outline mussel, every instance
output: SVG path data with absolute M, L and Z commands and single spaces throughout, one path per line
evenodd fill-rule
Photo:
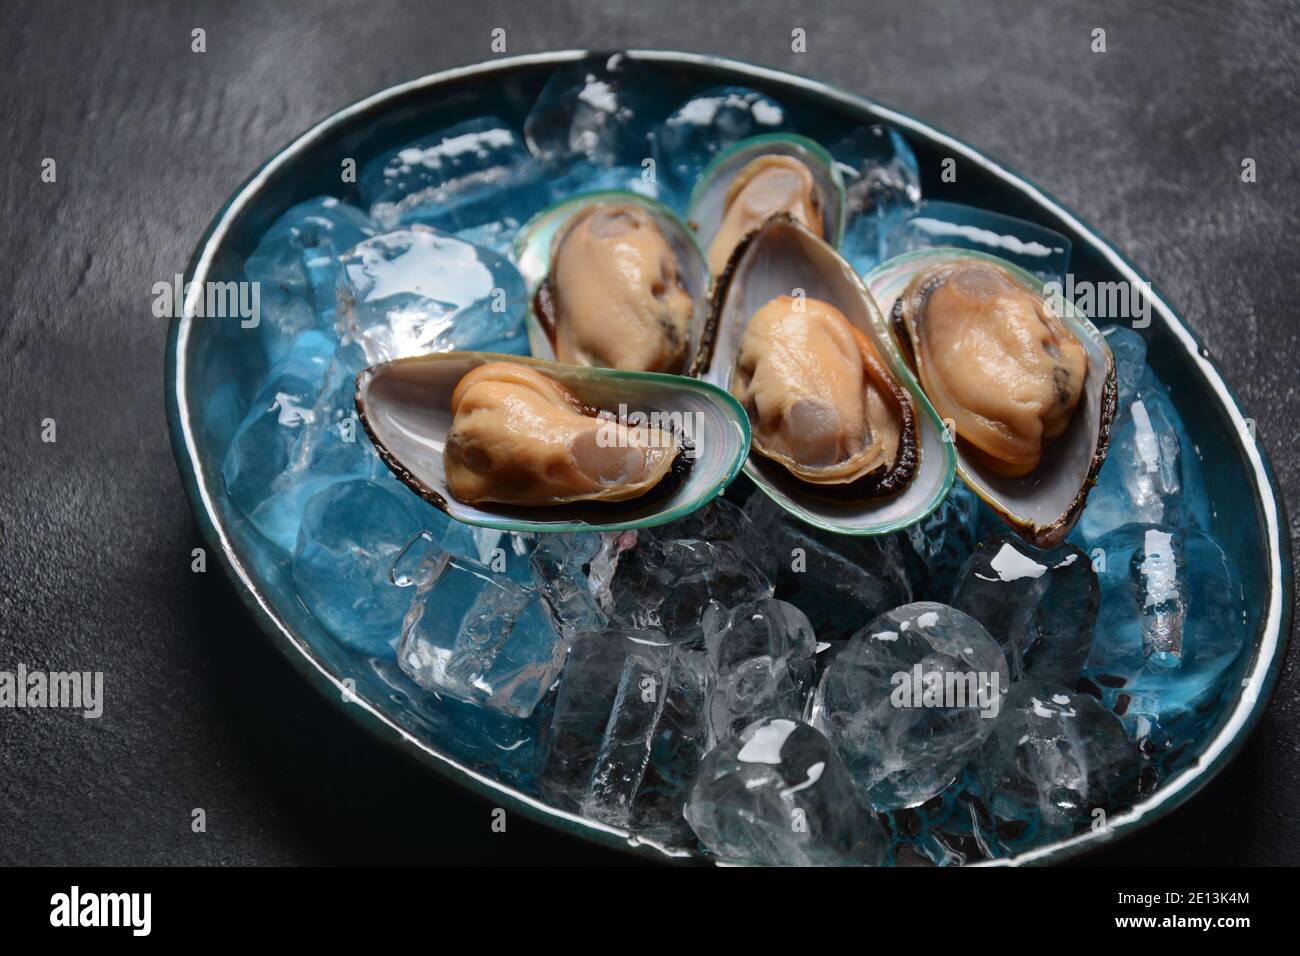
M 532 298 L 528 325 L 532 354 L 572 364 L 637 371 L 681 373 L 709 346 L 702 338 L 707 322 L 707 267 L 691 233 L 668 208 L 632 192 L 607 191 L 581 195 L 543 211 L 524 227 L 515 241 L 516 257 Z
M 892 344 L 877 306 L 851 267 L 823 240 L 789 215 L 780 214 L 765 221 L 740 243 L 714 288 L 712 310 L 715 344 L 711 363 L 693 371 L 736 396 L 750 418 L 755 439 L 745 472 L 782 507 L 813 525 L 848 534 L 882 534 L 921 519 L 939 504 L 953 481 L 954 459 L 951 447 L 943 441 L 941 423 Z
M 793 134 L 773 133 L 746 139 L 720 154 L 700 176 L 690 200 L 688 218 L 706 250 L 710 272 L 715 278 L 721 274 L 735 249 L 746 236 L 774 215 L 785 214 L 837 248 L 841 237 L 845 215 L 844 183 L 829 153 L 813 141 Z
M 867 497 L 890 494 L 903 489 L 912 479 L 917 463 L 916 422 L 911 399 L 885 367 L 870 339 L 828 301 L 781 295 L 757 309 L 741 338 L 729 389 L 751 418 L 753 451 L 782 465 L 792 476 L 829 495 Z
M 495 503 L 539 507 L 568 504 L 577 501 L 625 501 L 642 496 L 665 480 L 685 451 L 672 430 L 655 425 L 631 426 L 585 404 L 552 377 L 530 366 L 505 361 L 483 364 L 466 373 L 453 389 L 450 405 L 452 420 L 443 457 L 449 492 L 465 504 Z
M 1008 262 L 986 254 L 939 247 L 886 261 L 866 278 L 869 286 L 890 316 L 891 330 L 908 364 L 946 424 L 957 451 L 959 471 L 964 481 L 1020 534 L 1038 547 L 1052 546 L 1064 539 L 1076 522 L 1105 457 L 1117 401 L 1114 361 L 1104 340 L 1092 324 L 1069 308 L 1056 308 L 1045 294 L 1041 281 Z
M 728 393 L 706 383 L 675 376 L 566 365 L 537 359 L 488 353 L 447 352 L 400 359 L 367 368 L 357 376 L 356 403 L 360 418 L 382 459 L 398 478 L 434 505 L 461 522 L 512 531 L 619 530 L 651 526 L 678 519 L 708 503 L 738 475 L 751 441 L 746 415 Z

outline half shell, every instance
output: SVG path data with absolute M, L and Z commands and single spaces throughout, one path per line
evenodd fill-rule
M 532 356 L 552 360 L 556 358 L 556 329 L 547 302 L 552 300 L 545 288 L 551 277 L 557 242 L 577 216 L 600 204 L 633 205 L 645 211 L 655 222 L 676 259 L 679 281 L 693 304 L 684 357 L 680 371 L 690 367 L 701 354 L 707 354 L 712 343 L 703 337 L 708 324 L 708 269 L 694 235 L 669 207 L 633 192 L 609 190 L 583 194 L 563 201 L 544 210 L 523 226 L 515 240 L 515 258 L 526 283 L 530 306 L 526 319 Z
M 688 208 L 688 220 L 697 235 L 708 262 L 708 253 L 722 225 L 736 180 L 757 161 L 767 157 L 792 157 L 808 170 L 817 196 L 822 227 L 820 237 L 838 250 L 842 238 L 846 215 L 845 189 L 842 177 L 831 154 L 812 139 L 788 133 L 770 133 L 746 139 L 719 154 L 703 171 L 692 192 Z
M 676 520 L 703 506 L 724 490 L 739 472 L 749 448 L 750 432 L 746 414 L 729 394 L 705 383 L 675 376 L 564 365 L 534 358 L 473 352 L 447 352 L 400 359 L 367 368 L 357 376 L 355 401 L 361 420 L 384 463 L 415 492 L 456 520 L 469 524 L 518 532 L 558 532 L 636 529 Z M 546 507 L 462 503 L 449 492 L 444 466 L 444 453 L 452 423 L 452 394 L 467 372 L 491 362 L 508 362 L 533 368 L 555 381 L 591 409 L 605 411 L 636 425 L 644 415 L 649 422 L 672 430 L 688 450 L 684 467 L 674 469 L 673 479 L 644 495 L 625 502 L 582 501 Z
M 895 493 L 874 497 L 841 496 L 795 479 L 785 467 L 755 452 L 746 461 L 745 473 L 780 506 L 809 524 L 839 533 L 862 535 L 886 534 L 923 519 L 942 502 L 953 482 L 955 457 L 951 445 L 943 440 L 943 425 L 905 365 L 886 329 L 884 318 L 856 273 L 827 243 L 787 216 L 776 216 L 750 234 L 737 249 L 722 276 L 715 283 L 712 308 L 715 344 L 710 364 L 692 371 L 719 388 L 729 388 L 746 328 L 759 309 L 779 296 L 800 295 L 832 304 L 873 346 L 886 372 L 910 402 L 913 422 L 909 451 L 916 460 L 911 480 Z
M 957 434 L 954 441 L 958 471 L 965 483 L 1024 539 L 1041 548 L 1058 544 L 1069 534 L 1080 514 L 1105 459 L 1117 403 L 1116 371 L 1113 357 L 1100 332 L 1072 307 L 1056 308 L 1052 309 L 1083 347 L 1088 365 L 1082 393 L 1063 432 L 1043 448 L 1039 464 L 1026 474 L 1016 477 L 1000 474 Z M 910 363 L 914 361 L 910 328 L 901 315 L 895 316 L 895 305 L 914 276 L 935 266 L 961 259 L 989 262 L 1050 304 L 1054 303 L 1041 280 L 1003 259 L 974 251 L 943 247 L 914 252 L 886 261 L 866 276 L 867 285 L 889 319 L 891 334 Z

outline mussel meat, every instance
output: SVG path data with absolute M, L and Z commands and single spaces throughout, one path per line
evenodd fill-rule
M 566 363 L 639 371 L 681 372 L 686 360 L 695 305 L 683 280 L 676 254 L 648 209 L 629 203 L 603 202 L 590 205 L 572 218 L 554 238 L 550 273 L 538 288 L 533 308 L 548 329 L 557 359 Z
M 796 478 L 831 493 L 859 496 L 896 494 L 910 482 L 917 464 L 916 421 L 911 399 L 887 369 L 869 338 L 828 301 L 782 294 L 757 309 L 740 340 L 730 390 L 750 416 L 755 452 L 784 466 Z
M 729 184 L 723 204 L 722 219 L 708 249 L 707 255 L 710 272 L 715 276 L 722 274 L 732 253 L 741 240 L 777 213 L 785 213 L 818 235 L 824 232 L 825 204 L 810 169 L 799 159 L 790 155 L 771 153 L 754 158 L 738 172 Z
M 1084 392 L 1089 359 L 1082 343 L 1042 297 L 995 264 L 978 258 L 937 263 L 916 273 L 895 303 L 891 316 L 897 337 L 925 392 L 941 416 L 950 421 L 967 450 L 992 473 L 1008 477 L 1024 476 L 1037 468 L 1047 448 L 1064 433 Z
M 443 457 L 448 490 L 457 500 L 467 504 L 495 503 L 528 507 L 541 507 L 578 502 L 623 502 L 642 496 L 665 480 L 684 451 L 673 432 L 650 424 L 629 425 L 614 419 L 611 414 L 588 406 L 553 378 L 525 365 L 508 362 L 488 362 L 466 373 L 453 390 L 450 407 L 452 420 Z

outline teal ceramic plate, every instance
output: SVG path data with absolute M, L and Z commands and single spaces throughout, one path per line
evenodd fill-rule
M 242 373 L 241 339 L 224 323 L 184 317 L 171 325 L 166 358 L 166 399 L 170 429 L 179 468 L 203 534 L 272 641 L 310 682 L 361 724 L 434 771 L 505 808 L 599 843 L 660 856 L 661 851 L 620 831 L 549 807 L 455 746 L 458 730 L 480 715 L 430 713 L 391 682 L 395 666 L 356 655 L 331 638 L 300 602 L 282 556 L 262 541 L 224 496 L 220 459 L 235 423 L 222 385 Z M 1213 467 L 1206 469 L 1214 534 L 1236 561 L 1247 596 L 1251 645 L 1241 663 L 1241 685 L 1197 746 L 1198 758 L 1130 810 L 1111 818 L 1109 827 L 1048 845 L 1017 858 L 1017 862 L 1056 862 L 1151 823 L 1188 800 L 1237 752 L 1262 712 L 1280 670 L 1291 621 L 1291 556 L 1282 504 L 1264 448 L 1254 440 L 1239 401 L 1200 342 L 1159 292 L 1152 290 L 1151 325 L 1142 330 L 1153 369 L 1168 386 L 1198 449 L 1214 449 Z M 299 201 L 327 193 L 353 199 L 340 185 L 338 172 L 345 158 L 364 161 L 452 123 L 489 113 L 519 125 L 554 69 L 588 55 L 582 50 L 509 58 L 435 74 L 388 89 L 329 116 L 274 155 L 242 185 L 207 228 L 186 270 L 187 282 L 237 279 L 244 260 L 274 219 Z M 1040 188 L 976 150 L 917 119 L 805 78 L 719 58 L 685 53 L 633 51 L 628 56 L 652 72 L 658 92 L 679 102 L 705 88 L 741 84 L 777 98 L 800 123 L 800 131 L 824 143 L 860 124 L 890 123 L 918 154 L 926 198 L 962 203 L 1037 222 L 1071 239 L 1075 281 L 1147 283 L 1146 278 L 1100 235 Z M 944 158 L 956 159 L 962 172 L 956 184 L 939 181 Z

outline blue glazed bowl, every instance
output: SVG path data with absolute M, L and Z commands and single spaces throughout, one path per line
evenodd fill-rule
M 595 842 L 657 856 L 667 851 L 617 830 L 547 806 L 521 789 L 528 781 L 483 770 L 487 763 L 458 744 L 468 723 L 485 719 L 471 710 L 434 713 L 400 688 L 391 668 L 350 652 L 323 630 L 300 600 L 283 555 L 264 542 L 226 498 L 220 472 L 222 455 L 242 412 L 240 393 L 265 370 L 256 366 L 252 337 L 232 334 L 237 322 L 182 318 L 172 323 L 166 353 L 166 403 L 174 452 L 201 529 L 268 637 L 312 684 L 374 734 L 435 771 L 502 806 Z M 1192 797 L 1234 756 L 1263 711 L 1282 665 L 1292 612 L 1290 544 L 1281 500 L 1271 467 L 1236 397 L 1202 344 L 1154 287 L 1150 326 L 1144 329 L 1150 363 L 1168 388 L 1198 449 L 1214 449 L 1214 467 L 1206 469 L 1214 533 L 1236 563 L 1247 599 L 1251 642 L 1239 666 L 1239 679 L 1208 732 L 1196 743 L 1197 758 L 1131 809 L 1111 818 L 1109 827 L 1038 848 L 1013 862 L 1059 862 L 1158 819 Z M 503 59 L 435 74 L 384 91 L 331 115 L 276 154 L 239 189 L 209 226 L 187 267 L 186 282 L 234 280 L 262 234 L 279 215 L 298 202 L 325 193 L 352 200 L 338 174 L 345 157 L 359 163 L 451 123 L 489 113 L 519 125 L 555 66 L 589 55 L 580 50 Z M 920 159 L 925 197 L 993 210 L 1052 228 L 1072 241 L 1074 278 L 1088 282 L 1148 282 L 1114 247 L 1040 188 L 970 147 L 919 120 L 808 79 L 715 57 L 671 52 L 631 52 L 629 56 L 656 71 L 662 95 L 679 101 L 707 87 L 743 84 L 784 102 L 806 131 L 884 122 L 902 132 Z M 941 159 L 956 158 L 962 171 L 957 183 L 940 182 Z

